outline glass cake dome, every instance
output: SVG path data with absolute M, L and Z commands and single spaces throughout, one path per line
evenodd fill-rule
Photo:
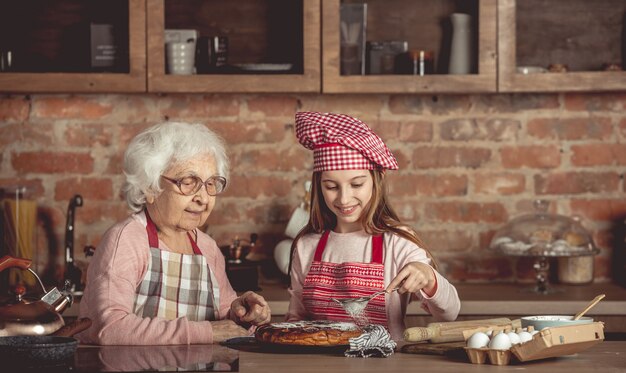
M 593 241 L 591 234 L 581 225 L 580 219 L 576 217 L 572 218 L 562 215 L 547 213 L 549 202 L 544 200 L 535 200 L 535 212 L 517 217 L 513 219 L 496 232 L 489 247 L 505 255 L 521 257 L 534 257 L 533 269 L 536 273 L 536 285 L 529 290 L 536 293 L 547 294 L 556 292 L 561 290 L 548 287 L 548 283 L 550 263 L 550 258 L 558 258 L 562 260 L 569 258 L 596 255 L 599 251 Z M 589 264 L 593 266 L 592 260 Z
M 576 217 L 572 218 L 562 215 L 547 213 L 549 202 L 544 200 L 536 200 L 534 204 L 536 212 L 529 214 L 523 215 L 513 219 L 495 233 L 490 245 L 491 249 L 497 250 L 506 255 L 519 256 L 562 257 L 593 255 L 599 251 L 596 247 L 590 233 L 580 224 L 580 219 Z

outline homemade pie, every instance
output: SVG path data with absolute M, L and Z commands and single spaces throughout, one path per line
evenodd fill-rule
M 255 333 L 256 340 L 267 343 L 289 345 L 316 346 L 330 346 L 349 345 L 349 339 L 360 336 L 363 332 L 356 324 L 349 322 L 343 322 L 324 320 L 315 320 L 311 321 L 300 321 L 273 323 L 258 327 Z

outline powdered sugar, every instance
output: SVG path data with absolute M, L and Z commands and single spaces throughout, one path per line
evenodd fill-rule
M 370 324 L 370 321 L 365 314 L 365 310 L 368 305 L 370 301 L 376 297 L 386 293 L 387 291 L 383 290 L 373 293 L 372 295 L 363 297 L 346 299 L 338 299 L 332 298 L 332 300 L 340 304 L 346 313 L 354 320 L 356 324 L 362 327 Z M 398 289 L 396 288 L 394 291 Z
M 340 303 L 348 315 L 354 320 L 357 325 L 362 326 L 370 324 L 369 320 L 365 314 L 365 309 L 369 303 L 367 301 L 361 302 L 355 301 L 351 302 L 347 301 L 349 302 Z

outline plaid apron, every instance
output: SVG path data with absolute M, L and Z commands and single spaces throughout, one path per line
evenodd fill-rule
M 134 313 L 139 316 L 152 318 L 159 317 L 170 320 L 186 316 L 190 321 L 199 321 L 214 320 L 218 317 L 219 289 L 213 273 L 192 237 L 188 234 L 194 253 L 193 255 L 188 255 L 160 250 L 156 227 L 146 211 L 147 228 L 150 256 L 146 273 L 137 289 L 134 305 Z
M 322 262 L 322 255 L 328 239 L 329 231 L 325 231 L 322 236 L 317 246 L 313 262 L 304 281 L 303 290 L 303 302 L 306 309 L 313 319 L 354 321 L 339 304 L 331 300 L 331 298 L 355 298 L 372 295 L 376 291 L 384 290 L 383 236 L 372 236 L 372 263 L 362 263 L 356 262 L 338 263 Z M 381 294 L 370 301 L 365 310 L 365 316 L 370 323 L 387 326 L 387 318 L 385 306 L 385 294 Z

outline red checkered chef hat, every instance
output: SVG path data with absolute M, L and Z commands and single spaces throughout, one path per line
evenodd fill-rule
M 363 122 L 355 118 L 342 114 L 311 112 L 298 112 L 295 117 L 296 127 L 296 136 L 301 144 L 314 152 L 314 171 L 348 170 L 353 169 L 399 169 L 396 159 L 381 139 Z

